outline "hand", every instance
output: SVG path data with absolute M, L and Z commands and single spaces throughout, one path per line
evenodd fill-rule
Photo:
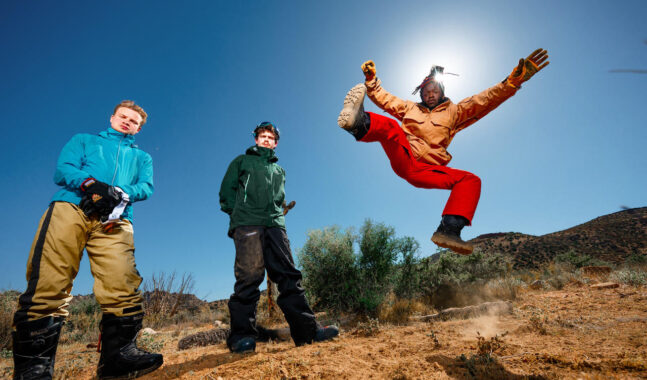
M 296 202 L 295 201 L 291 201 L 288 205 L 284 200 L 282 205 L 283 209 L 283 215 L 285 216 L 289 211 L 290 210 L 295 206 Z
M 121 201 L 121 195 L 117 192 L 113 186 L 110 186 L 93 178 L 87 178 L 80 187 L 85 193 L 79 205 L 86 215 L 90 216 L 95 213 L 99 215 L 100 217 L 109 215 L 112 211 Z
M 367 81 L 372 81 L 376 74 L 376 70 L 374 62 L 372 60 L 368 60 L 361 65 L 361 68 L 365 76 L 366 80 Z
M 521 58 L 517 67 L 510 74 L 507 79 L 508 84 L 509 84 L 516 88 L 520 87 L 522 83 L 528 80 L 539 71 L 549 64 L 547 51 L 541 48 L 536 50 L 525 59 Z

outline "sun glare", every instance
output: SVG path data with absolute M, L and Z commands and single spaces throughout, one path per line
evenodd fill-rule
M 481 86 L 480 79 L 485 79 L 482 74 L 487 70 L 489 55 L 468 39 L 460 36 L 446 36 L 435 41 L 409 41 L 401 47 L 398 61 L 393 64 L 392 69 L 396 83 L 388 86 L 392 88 L 397 88 L 406 91 L 401 96 L 411 99 L 418 100 L 408 96 L 422 81 L 429 73 L 433 65 L 443 66 L 445 73 L 442 77 L 445 87 L 445 95 L 456 101 L 473 94 Z

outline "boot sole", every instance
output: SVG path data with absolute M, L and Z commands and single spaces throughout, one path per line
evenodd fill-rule
M 107 380 L 124 379 L 132 379 L 143 376 L 156 370 L 160 367 L 162 366 L 163 362 L 162 360 L 162 362 L 146 369 L 141 370 L 129 373 L 124 375 L 112 376 L 99 376 L 96 378 L 103 380 L 103 379 Z
M 359 83 L 349 90 L 344 100 L 344 106 L 339 115 L 337 123 L 341 128 L 346 129 L 350 128 L 354 124 L 356 115 L 357 115 L 359 108 L 362 104 L 366 93 L 366 87 L 363 83 Z
M 463 255 L 470 255 L 473 251 L 473 247 L 471 244 L 465 243 L 462 244 L 446 237 L 444 234 L 434 233 L 431 239 L 431 241 L 440 247 L 450 249 L 456 253 Z

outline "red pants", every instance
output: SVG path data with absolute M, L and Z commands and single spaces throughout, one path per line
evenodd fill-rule
M 465 217 L 471 224 L 480 196 L 481 182 L 480 178 L 470 172 L 454 169 L 446 166 L 429 164 L 418 161 L 411 156 L 409 143 L 404 132 L 395 120 L 368 111 L 370 118 L 370 129 L 360 141 L 365 142 L 379 141 L 389 159 L 394 172 L 415 187 L 431 189 L 450 189 L 451 193 L 444 209 L 442 215 L 457 215 Z

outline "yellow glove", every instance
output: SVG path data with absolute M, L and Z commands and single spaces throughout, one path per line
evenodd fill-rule
M 284 200 L 282 204 L 283 210 L 283 215 L 285 215 L 294 207 L 296 203 L 295 201 L 291 201 L 290 203 L 286 203 Z
M 365 76 L 366 80 L 367 81 L 372 81 L 376 74 L 376 70 L 374 62 L 372 60 L 368 60 L 361 65 L 361 68 Z
M 546 50 L 540 48 L 536 50 L 525 59 L 521 58 L 517 67 L 515 67 L 507 79 L 507 83 L 513 87 L 520 88 L 522 83 L 530 79 L 535 74 L 549 64 L 548 60 L 548 54 Z

